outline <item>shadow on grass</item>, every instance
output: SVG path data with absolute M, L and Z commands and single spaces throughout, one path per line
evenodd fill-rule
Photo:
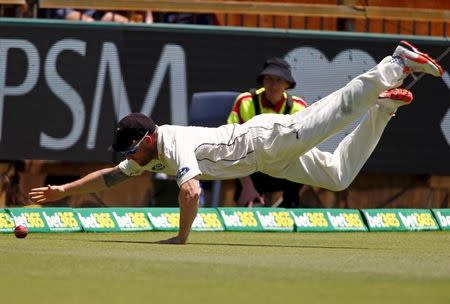
M 311 249 L 329 249 L 352 250 L 385 250 L 388 248 L 377 248 L 345 246 L 331 246 L 309 245 L 299 245 L 265 244 L 236 243 L 227 243 L 205 242 L 189 242 L 184 246 L 217 246 L 240 247 L 250 247 L 273 248 L 288 248 Z M 89 242 L 98 243 L 113 243 L 132 244 L 155 245 L 165 245 L 172 246 L 177 244 L 172 244 L 162 243 L 162 241 L 144 241 L 122 240 L 100 239 L 93 240 L 72 238 L 57 238 L 58 240 L 73 241 Z
M 242 247 L 251 247 L 274 248 L 301 248 L 306 249 L 304 248 L 319 249 L 335 249 L 358 250 L 373 250 L 374 248 L 361 247 L 339 246 L 328 246 L 306 245 L 287 245 L 265 244 L 255 244 L 233 243 L 208 243 L 190 242 L 185 245 L 196 246 L 219 246 Z M 116 243 L 141 244 L 148 244 L 167 245 L 172 246 L 175 244 L 165 244 L 158 241 L 137 241 L 115 240 L 83 240 L 81 241 L 93 242 Z

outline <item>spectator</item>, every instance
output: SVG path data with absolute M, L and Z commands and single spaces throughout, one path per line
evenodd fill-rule
M 25 3 L 26 4 L 12 4 L 6 2 L 4 3 L 0 3 L 0 17 L 12 17 L 25 18 L 32 17 L 32 12 L 29 8 L 29 5 Z
M 167 13 L 159 13 L 155 15 L 155 20 L 162 23 L 168 23 L 189 24 L 215 25 L 219 24 L 218 23 L 214 14 L 207 14 L 185 13 L 181 13 L 169 12 Z
M 119 12 L 111 11 L 87 10 L 77 10 L 69 8 L 64 9 L 43 9 L 39 11 L 39 17 L 44 18 L 49 18 L 62 19 L 76 21 L 82 21 L 91 22 L 95 21 L 112 22 L 124 23 L 133 22 L 144 22 L 148 24 L 153 23 L 153 16 L 151 11 L 141 12 L 129 11 Z
M 257 83 L 261 88 L 240 94 L 236 99 L 231 113 L 228 118 L 227 123 L 236 123 L 241 124 L 247 121 L 253 117 L 262 113 L 291 114 L 303 110 L 307 105 L 300 97 L 292 96 L 285 90 L 294 88 L 296 83 L 290 71 L 291 67 L 286 61 L 280 58 L 271 58 L 264 63 L 263 69 L 257 78 Z M 299 206 L 299 191 L 302 185 L 283 179 L 274 178 L 260 172 L 256 172 L 250 176 L 241 179 L 242 190 L 237 204 L 251 206 L 256 203 L 293 208 Z M 234 193 L 230 186 L 230 181 L 225 183 L 225 190 Z M 228 199 L 232 194 L 228 193 Z

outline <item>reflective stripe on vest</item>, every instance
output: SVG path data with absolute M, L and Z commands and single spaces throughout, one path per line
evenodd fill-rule
M 251 93 L 255 110 L 255 116 L 261 114 L 261 107 L 260 105 L 258 96 L 259 96 L 256 92 L 257 90 L 253 88 L 248 91 Z M 285 104 L 285 108 L 283 114 L 290 114 L 290 112 L 293 106 L 293 101 L 292 96 L 288 93 L 286 91 L 287 96 L 287 100 Z

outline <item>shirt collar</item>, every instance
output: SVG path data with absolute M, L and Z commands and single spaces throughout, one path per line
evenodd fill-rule
M 265 93 L 264 91 L 261 95 L 261 103 L 264 108 L 269 108 L 276 112 L 279 112 L 281 109 L 286 99 L 285 95 L 287 94 L 283 93 L 283 95 L 280 100 L 275 103 L 274 105 L 266 98 Z

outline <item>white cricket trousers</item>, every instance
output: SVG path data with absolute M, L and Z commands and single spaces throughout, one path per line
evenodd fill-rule
M 280 122 L 280 132 L 274 132 L 270 134 L 259 134 L 263 139 L 266 135 L 273 136 L 269 141 L 265 138 L 261 143 L 258 154 L 258 170 L 273 176 L 287 179 L 296 182 L 338 191 L 347 188 L 354 179 L 376 146 L 386 126 L 392 115 L 392 109 L 387 109 L 377 104 L 378 96 L 385 90 L 400 86 L 405 76 L 403 72 L 403 66 L 389 55 L 375 67 L 369 71 L 355 78 L 344 87 L 322 99 L 304 110 L 292 115 L 286 115 Z M 363 115 L 363 119 L 354 131 L 345 137 L 333 153 L 321 151 L 314 147 L 347 126 Z M 288 133 L 295 133 L 297 140 L 293 140 L 291 136 L 284 136 Z M 257 120 L 253 123 L 259 124 Z

